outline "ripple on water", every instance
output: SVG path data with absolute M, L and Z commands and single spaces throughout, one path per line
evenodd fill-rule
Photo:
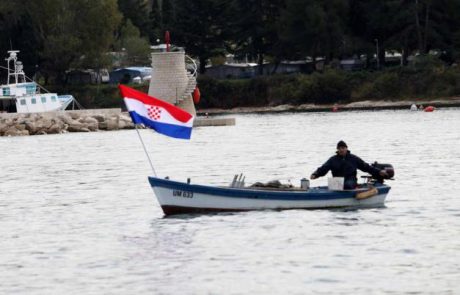
M 365 210 L 296 210 L 186 215 L 164 218 L 147 182 L 147 177 L 151 172 L 134 131 L 109 132 L 10 138 L 0 138 L 0 150 L 3 154 L 0 190 L 0 252 L 0 293 L 55 294 L 77 293 L 86 294 L 304 294 L 380 294 L 459 293 L 460 269 L 460 203 L 454 184 L 460 177 L 460 153 L 460 109 L 442 109 L 431 114 L 400 111 L 274 114 L 268 115 L 236 115 L 237 126 L 195 129 L 191 142 L 172 140 L 142 129 L 144 139 L 159 175 L 181 180 L 191 177 L 193 183 L 227 185 L 236 173 L 245 172 L 247 183 L 276 179 L 297 184 L 301 178 L 306 177 L 334 152 L 336 141 L 344 139 L 352 151 L 367 161 L 391 162 L 397 171 L 385 208 Z M 312 185 L 325 185 L 326 179 L 313 180 Z

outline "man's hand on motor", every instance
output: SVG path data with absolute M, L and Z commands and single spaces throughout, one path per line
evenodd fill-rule
M 384 177 L 388 176 L 387 172 L 384 170 L 380 170 L 379 175 L 380 173 L 380 176 Z
M 313 174 L 310 176 L 310 180 L 311 178 L 312 180 L 317 178 L 315 174 Z

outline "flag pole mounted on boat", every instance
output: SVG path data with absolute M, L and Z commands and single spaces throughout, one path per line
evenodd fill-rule
M 154 176 L 156 177 L 157 175 L 153 165 L 153 163 L 148 153 L 143 140 L 140 133 L 138 128 L 138 124 L 135 124 L 135 128 L 136 130 L 142 145 L 145 153 L 147 157 L 153 172 Z
M 132 119 L 146 155 L 153 171 L 155 177 L 157 176 L 152 162 L 142 138 L 138 129 L 139 124 L 152 129 L 159 133 L 170 137 L 184 139 L 190 139 L 193 125 L 194 116 L 179 108 L 169 103 L 153 97 L 124 85 L 118 85 L 119 88 L 127 109 Z

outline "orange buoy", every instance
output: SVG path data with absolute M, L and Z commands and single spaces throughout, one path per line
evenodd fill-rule
M 424 110 L 424 112 L 433 112 L 435 109 L 435 107 L 433 106 L 427 106 Z
M 195 104 L 198 104 L 200 100 L 200 96 L 201 96 L 198 86 L 197 85 L 193 92 L 192 97 L 193 95 L 193 100 Z

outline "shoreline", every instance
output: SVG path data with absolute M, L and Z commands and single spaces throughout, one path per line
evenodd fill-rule
M 94 132 L 102 130 L 107 131 L 126 129 L 133 129 L 134 126 L 129 115 L 121 112 L 121 109 L 115 109 L 99 109 L 81 110 L 32 113 L 6 113 L 0 114 L 0 136 L 25 136 L 34 135 L 59 134 L 73 132 Z
M 128 114 L 121 111 L 121 109 L 88 109 L 77 111 L 65 111 L 42 113 L 26 113 L 22 114 L 14 113 L 4 113 L 0 114 L 0 136 L 42 135 L 47 134 L 55 134 L 73 132 L 83 132 L 106 131 L 126 129 L 133 129 L 134 126 Z M 405 109 L 409 111 L 412 104 L 441 108 L 460 107 L 460 97 L 453 97 L 449 99 L 417 100 L 387 101 L 361 101 L 344 104 L 337 104 L 317 105 L 313 104 L 268 106 L 262 107 L 241 107 L 230 109 L 201 109 L 197 110 L 197 118 L 204 122 L 199 123 L 197 119 L 194 127 L 205 126 L 210 126 L 235 125 L 233 117 L 230 122 L 224 118 L 219 120 L 210 117 L 219 115 L 238 114 L 263 114 L 293 112 L 337 112 L 350 111 L 379 110 L 390 110 Z
M 135 127 L 128 112 L 124 112 L 118 108 L 110 109 L 94 109 L 50 112 L 34 113 L 0 113 L 0 136 L 23 136 L 53 134 L 59 134 L 73 132 L 87 132 L 110 131 L 136 128 Z M 218 126 L 228 126 L 235 125 L 235 118 L 206 118 L 200 117 L 195 119 L 193 127 Z M 141 126 L 142 129 L 146 127 Z
M 275 106 L 253 107 L 240 107 L 229 109 L 197 109 L 197 115 L 205 116 L 206 114 L 211 115 L 241 114 L 254 113 L 260 113 L 258 114 L 269 113 L 296 112 L 327 112 L 332 111 L 333 107 L 337 107 L 337 112 L 344 111 L 369 110 L 410 109 L 410 106 L 414 103 L 418 106 L 433 106 L 437 108 L 456 107 L 460 107 L 460 97 L 454 97 L 450 99 L 415 100 L 407 100 L 393 101 L 383 100 L 375 101 L 373 100 L 359 101 L 343 104 L 338 103 L 334 104 L 327 104 L 323 105 L 311 104 L 293 105 L 287 104 Z

